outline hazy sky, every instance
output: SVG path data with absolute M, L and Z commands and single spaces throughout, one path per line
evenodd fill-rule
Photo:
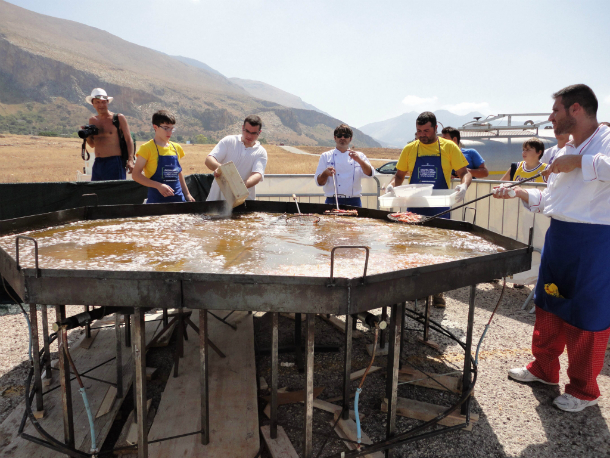
M 594 89 L 600 102 L 599 121 L 610 121 L 610 2 L 603 0 L 456 1 L 414 2 L 407 0 L 310 0 L 306 2 L 279 0 L 107 0 L 103 2 L 86 0 L 10 0 L 15 4 L 36 12 L 79 22 L 105 30 L 126 40 L 170 54 L 186 56 L 206 63 L 226 76 L 262 81 L 299 96 L 305 101 L 356 127 L 390 118 L 408 111 L 436 110 L 443 107 L 461 115 L 476 109 L 484 114 L 551 111 L 551 93 L 569 84 L 586 83 Z

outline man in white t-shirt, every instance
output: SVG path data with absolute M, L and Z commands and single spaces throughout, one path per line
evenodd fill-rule
M 539 161 L 550 166 L 560 150 L 565 147 L 566 143 L 570 140 L 570 134 L 566 133 L 561 133 L 559 134 L 555 132 L 555 138 L 557 139 L 558 143 L 550 148 L 546 149 Z
M 216 145 L 205 161 L 205 165 L 214 172 L 214 176 L 218 178 L 222 172 L 218 169 L 221 165 L 232 161 L 236 167 L 249 192 L 248 200 L 255 200 L 255 185 L 264 180 L 264 174 L 267 162 L 267 153 L 258 140 L 262 127 L 262 121 L 260 117 L 255 115 L 251 115 L 246 118 L 242 127 L 242 135 L 227 135 Z M 225 200 L 215 179 L 206 201 Z
M 349 148 L 353 135 L 352 129 L 347 124 L 342 124 L 334 130 L 334 139 L 336 143 L 336 148 L 322 154 L 315 175 L 315 181 L 318 186 L 323 186 L 327 204 L 335 204 L 335 185 L 332 176 L 336 181 L 336 188 L 337 200 L 339 204 L 361 207 L 361 194 L 362 190 L 361 179 L 373 177 L 375 172 L 369 161 L 363 153 L 355 151 Z

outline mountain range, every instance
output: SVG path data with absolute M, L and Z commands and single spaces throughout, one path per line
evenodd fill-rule
M 412 111 L 387 120 L 368 124 L 358 128 L 363 132 L 381 142 L 384 146 L 401 148 L 414 139 L 414 135 L 416 128 L 416 119 L 420 113 Z M 457 128 L 467 122 L 472 121 L 474 117 L 483 116 L 477 112 L 472 112 L 465 115 L 457 115 L 446 110 L 438 110 L 434 112 L 437 118 L 439 125 L 439 133 L 442 128 L 441 126 L 447 127 L 449 126 Z
M 266 84 L 248 80 L 230 79 L 202 62 L 184 56 L 172 56 L 128 42 L 102 30 L 75 22 L 38 14 L 0 0 L 0 132 L 29 133 L 52 131 L 62 134 L 73 134 L 94 111 L 84 100 L 93 88 L 102 87 L 114 98 L 110 110 L 126 114 L 133 132 L 148 139 L 152 130 L 150 120 L 153 113 L 160 109 L 170 109 L 177 115 L 180 135 L 193 137 L 200 134 L 217 140 L 226 135 L 240 132 L 243 119 L 250 114 L 258 114 L 264 120 L 263 138 L 268 141 L 307 145 L 333 145 L 332 131 L 341 121 L 324 113 L 297 97 Z M 354 131 L 354 141 L 360 147 L 378 147 L 380 143 L 358 130 Z

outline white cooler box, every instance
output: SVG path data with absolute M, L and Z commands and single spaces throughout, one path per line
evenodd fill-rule
M 456 191 L 453 189 L 449 189 L 445 190 L 433 190 L 432 195 L 428 196 L 402 197 L 397 197 L 387 194 L 379 197 L 379 203 L 381 208 L 393 208 L 416 207 L 452 207 L 456 201 Z

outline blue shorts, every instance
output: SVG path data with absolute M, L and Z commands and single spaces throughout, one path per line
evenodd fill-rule
M 120 156 L 110 156 L 112 157 L 97 158 L 96 156 L 92 169 L 91 181 L 126 180 L 126 171 Z
M 342 197 L 338 197 L 337 199 L 339 204 L 342 205 L 346 205 L 358 207 L 362 207 L 361 198 L 359 197 L 354 197 L 348 198 Z M 335 203 L 335 198 L 333 197 L 326 197 L 325 203 L 334 205 Z

